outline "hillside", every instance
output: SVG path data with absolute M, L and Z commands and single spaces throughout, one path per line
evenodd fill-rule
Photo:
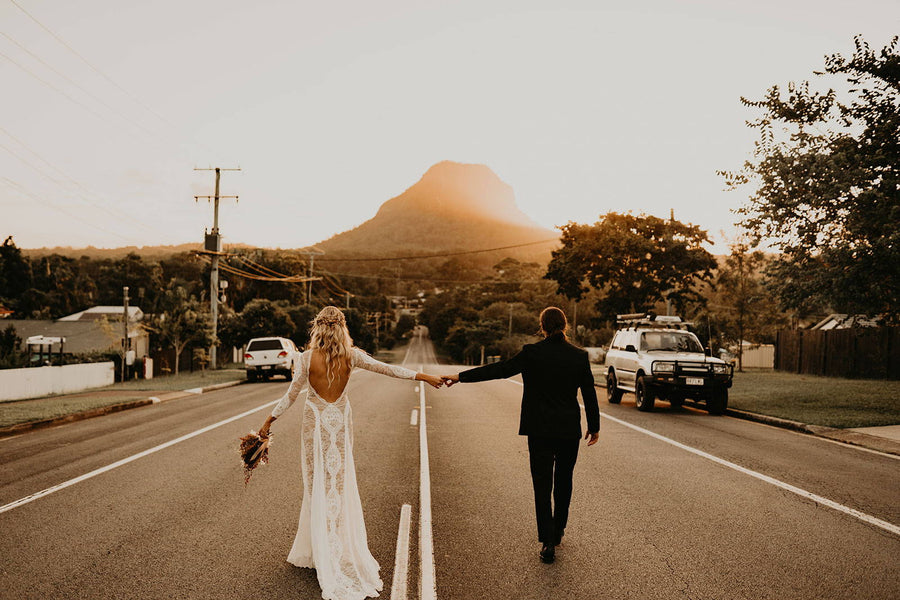
M 467 256 L 478 257 L 477 262 L 496 261 L 508 256 L 523 260 L 548 262 L 550 249 L 555 247 L 558 232 L 541 227 L 520 211 L 515 202 L 514 191 L 486 166 L 445 161 L 432 166 L 420 180 L 401 194 L 385 202 L 373 218 L 348 231 L 335 235 L 316 246 L 325 251 L 328 258 L 401 256 L 458 252 L 523 244 L 545 240 L 553 240 L 546 243 L 501 251 Z
M 384 202 L 373 218 L 348 231 L 336 235 L 316 245 L 327 254 L 319 259 L 326 263 L 341 259 L 410 256 L 452 253 L 525 244 L 529 245 L 500 251 L 461 255 L 457 262 L 481 271 L 509 256 L 525 262 L 548 263 L 551 249 L 556 246 L 559 233 L 536 224 L 517 207 L 512 187 L 503 182 L 488 166 L 445 161 L 434 165 L 413 185 L 399 195 Z M 80 248 L 64 247 L 23 249 L 23 254 L 34 258 L 54 254 L 78 258 L 85 256 L 95 259 L 117 259 L 134 252 L 146 259 L 157 260 L 176 254 L 200 249 L 200 242 L 177 245 L 109 248 Z M 371 273 L 385 266 L 395 267 L 395 262 L 369 262 L 342 260 L 339 265 L 342 271 Z M 448 259 L 438 258 L 427 261 L 402 261 L 404 270 L 427 266 L 433 268 Z M 244 244 L 227 244 L 226 249 L 250 248 Z

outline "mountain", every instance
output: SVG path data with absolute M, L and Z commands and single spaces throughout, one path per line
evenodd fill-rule
M 416 256 L 427 254 L 451 253 L 543 242 L 511 249 L 467 256 L 496 261 L 508 256 L 523 260 L 548 262 L 550 249 L 557 246 L 558 232 L 539 226 L 518 208 L 512 188 L 504 182 L 487 166 L 444 161 L 434 165 L 413 185 L 401 194 L 384 202 L 375 216 L 353 229 L 336 235 L 318 244 L 328 258 L 359 257 Z

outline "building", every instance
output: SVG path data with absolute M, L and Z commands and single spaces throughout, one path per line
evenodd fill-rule
M 32 347 L 33 352 L 68 355 L 99 352 L 121 352 L 123 335 L 122 315 L 123 307 L 98 306 L 55 320 L 39 320 L 3 319 L 3 329 L 12 324 L 18 337 L 22 338 L 22 351 L 29 351 L 28 339 L 32 338 L 37 344 L 50 338 L 59 338 L 63 343 L 44 344 L 43 348 Z M 135 358 L 139 359 L 149 354 L 149 334 L 141 324 L 144 314 L 138 307 L 129 307 L 129 348 L 135 351 Z

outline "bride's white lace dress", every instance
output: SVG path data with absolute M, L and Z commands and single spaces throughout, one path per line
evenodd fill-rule
M 378 595 L 383 586 L 379 573 L 379 565 L 368 549 L 366 532 L 355 472 L 353 449 L 352 411 L 347 392 L 348 383 L 337 400 L 331 403 L 324 401 L 309 384 L 303 408 L 301 445 L 303 493 L 298 530 L 287 560 L 296 566 L 314 568 L 322 591 L 322 597 L 327 600 L 357 600 Z M 273 417 L 278 417 L 295 402 L 303 387 L 307 385 L 311 352 L 307 351 L 302 354 L 290 387 L 271 413 Z M 415 379 L 416 371 L 379 362 L 361 350 L 353 348 L 351 366 L 398 378 Z

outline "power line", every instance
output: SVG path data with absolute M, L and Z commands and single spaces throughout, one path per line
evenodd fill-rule
M 0 52 L 0 56 L 1 56 L 11 62 L 31 76 L 65 97 L 72 102 L 79 106 L 80 106 L 101 120 L 105 120 L 105 117 L 104 117 L 94 110 L 44 79 L 37 75 L 27 68 L 8 56 L 4 53 Z
M 484 280 L 467 280 L 439 279 L 431 277 L 400 277 L 399 281 L 416 282 L 420 282 L 425 281 L 439 283 L 455 283 L 475 285 L 495 285 L 512 284 L 531 285 L 549 283 L 541 280 L 494 281 Z M 396 281 L 399 277 L 384 275 L 363 275 L 347 273 L 343 273 L 327 272 L 328 274 L 342 277 L 351 278 L 371 279 L 389 281 Z
M 38 202 L 49 206 L 54 209 L 75 219 L 80 221 L 97 230 L 117 237 L 131 244 L 131 240 L 117 233 L 101 227 L 95 223 L 65 209 L 51 202 L 45 198 L 41 198 L 35 195 L 30 192 L 20 184 L 6 177 L 1 177 L 7 184 L 18 189 L 19 192 L 28 196 Z M 8 151 L 8 149 L 0 143 L 0 146 Z
M 73 185 L 90 194 L 95 195 L 84 187 L 74 179 L 48 161 L 18 138 L 11 134 L 4 128 L 0 126 L 0 131 L 15 141 L 37 158 L 69 181 Z M 106 213 L 126 219 L 142 227 L 146 230 L 155 233 L 157 233 L 143 222 L 127 214 L 110 207 L 100 205 L 92 201 L 79 192 L 79 195 L 82 201 Z M 5 146 L 3 147 L 22 162 L 36 171 L 51 182 L 58 183 L 57 181 Z
M 153 115 L 181 137 L 183 143 L 183 135 L 178 127 L 177 127 L 161 114 L 143 102 L 133 94 L 124 88 L 90 62 L 69 44 L 20 5 L 14 0 L 9 1 L 29 18 L 70 52 L 96 73 L 142 108 Z M 196 146 L 203 149 L 211 154 L 216 154 L 213 150 L 204 144 L 191 138 L 189 141 Z
M 559 242 L 558 238 L 530 242 L 500 247 L 476 250 L 472 250 L 447 253 L 442 253 L 422 255 L 386 257 L 343 258 L 318 259 L 323 262 L 365 262 L 422 259 L 429 258 L 440 258 L 480 253 L 504 250 L 554 242 Z
M 119 111 L 63 73 L 58 70 L 17 41 L 4 32 L 0 32 L 6 38 L 22 50 L 56 74 L 99 103 L 107 109 L 138 129 L 155 138 L 156 134 Z M 29 70 L 28 72 L 34 76 Z

